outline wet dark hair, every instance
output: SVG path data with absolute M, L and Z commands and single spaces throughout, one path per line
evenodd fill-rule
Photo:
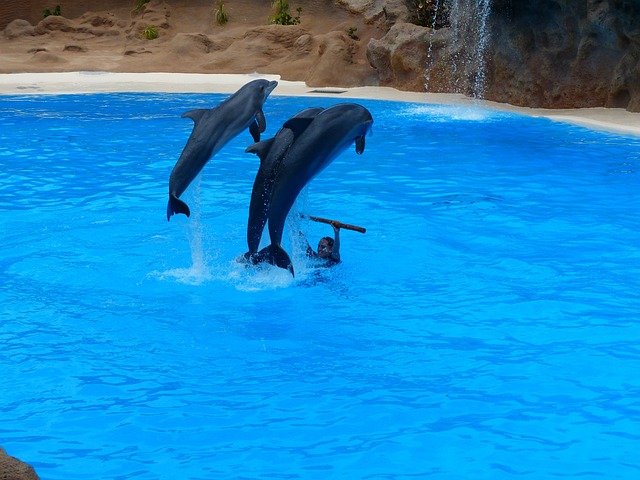
M 334 239 L 330 237 L 323 237 L 322 240 L 326 240 L 330 248 L 333 248 L 334 244 Z

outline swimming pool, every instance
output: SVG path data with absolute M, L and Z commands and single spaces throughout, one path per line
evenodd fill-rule
M 32 464 L 43 479 L 374 479 L 639 478 L 637 447 L 640 436 L 640 219 L 640 139 L 476 107 L 425 105 L 380 101 L 358 101 L 371 111 L 375 123 L 362 156 L 349 149 L 304 190 L 290 219 L 288 243 L 296 268 L 296 279 L 279 269 L 248 270 L 234 261 L 244 251 L 249 199 L 259 159 L 243 152 L 252 141 L 248 132 L 237 137 L 206 166 L 200 179 L 185 193 L 194 215 L 166 218 L 168 177 L 191 131 L 192 122 L 179 116 L 188 109 L 212 107 L 226 96 L 169 94 L 0 96 L 1 275 L 0 300 L 0 443 L 8 453 Z M 301 212 L 367 227 L 366 234 L 342 231 L 342 264 L 328 271 L 307 266 L 296 236 L 302 229 L 312 244 L 332 231 L 328 226 L 299 219 Z M 335 104 L 339 99 L 270 97 L 265 104 L 268 137 L 302 107 Z

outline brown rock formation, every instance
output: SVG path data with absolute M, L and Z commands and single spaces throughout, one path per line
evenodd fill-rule
M 374 39 L 370 40 L 367 52 L 368 59 L 378 72 L 380 84 L 410 91 L 425 91 L 425 78 L 424 74 L 427 63 L 428 50 L 432 34 L 432 29 L 408 23 L 397 23 L 391 27 L 385 36 L 378 40 Z
M 333 85 L 347 87 L 377 84 L 377 74 L 366 59 L 366 46 L 369 38 L 382 32 L 374 25 L 366 24 L 362 16 L 351 12 L 329 0 L 302 0 L 290 2 L 291 14 L 298 15 L 296 9 L 301 6 L 300 23 L 296 25 L 275 25 L 268 22 L 272 11 L 269 2 L 257 2 L 250 0 L 235 0 L 225 5 L 230 21 L 221 27 L 215 20 L 216 3 L 210 0 L 152 0 L 139 11 L 132 12 L 133 0 L 96 0 L 77 16 L 50 16 L 43 19 L 39 6 L 40 19 L 34 26 L 23 18 L 11 20 L 0 37 L 0 73 L 26 72 L 85 71 L 147 72 L 160 71 L 195 73 L 251 73 L 280 74 L 284 79 L 304 81 L 313 86 Z M 61 8 L 63 14 L 81 12 L 77 5 L 90 3 L 77 0 L 64 2 Z M 143 30 L 151 25 L 158 31 L 158 38 L 153 40 L 143 38 Z M 26 13 L 22 7 L 16 15 Z M 6 14 L 1 19 L 10 20 Z M 29 14 L 27 20 L 37 15 Z
M 34 469 L 29 465 L 14 457 L 8 455 L 4 449 L 0 446 L 0 480 L 40 480 Z

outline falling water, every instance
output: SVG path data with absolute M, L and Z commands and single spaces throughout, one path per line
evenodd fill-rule
M 425 87 L 428 92 L 432 78 L 432 70 L 438 61 L 447 61 L 448 85 L 436 87 L 440 90 L 470 95 L 476 98 L 483 98 L 486 82 L 486 65 L 485 56 L 489 40 L 488 20 L 491 10 L 491 0 L 436 0 L 435 9 L 436 14 L 442 8 L 450 7 L 449 27 L 450 40 L 445 52 L 435 52 L 433 37 L 430 41 L 427 54 L 427 66 L 425 70 Z M 440 34 L 434 30 L 431 36 Z
M 431 38 L 430 40 L 427 53 L 427 65 L 425 69 L 425 90 L 429 92 L 429 87 L 431 76 L 431 71 L 433 64 L 433 41 Z M 434 21 L 431 27 L 433 29 L 432 32 L 437 28 L 435 20 L 441 15 L 441 11 L 444 7 L 445 0 L 436 0 L 433 13 L 434 17 Z

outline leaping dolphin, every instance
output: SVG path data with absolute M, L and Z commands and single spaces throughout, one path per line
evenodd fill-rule
M 295 139 L 301 135 L 311 122 L 324 108 L 318 107 L 312 107 L 301 111 L 287 121 L 274 137 L 254 144 L 247 148 L 245 152 L 257 154 L 260 159 L 260 166 L 256 175 L 252 191 L 247 228 L 247 236 L 248 252 L 244 254 L 244 259 L 252 261 L 253 256 L 257 253 L 264 227 L 267 221 L 272 191 L 280 163 L 288 151 Z
M 271 196 L 268 217 L 268 225 L 271 244 L 258 252 L 253 258 L 254 264 L 264 261 L 288 270 L 294 276 L 294 270 L 290 257 L 281 245 L 281 241 L 286 218 L 297 197 L 306 184 L 329 165 L 334 159 L 355 141 L 357 155 L 363 153 L 365 146 L 365 137 L 371 130 L 373 119 L 369 111 L 363 106 L 351 102 L 332 106 L 317 114 L 300 136 L 295 139 L 279 165 Z M 287 127 L 288 122 L 282 126 Z
M 183 213 L 190 217 L 190 210 L 186 203 L 178 198 L 197 176 L 208 161 L 233 138 L 248 127 L 255 142 L 260 141 L 260 134 L 266 130 L 266 122 L 262 107 L 267 97 L 277 85 L 277 81 L 270 81 L 263 79 L 258 79 L 247 83 L 234 94 L 212 109 L 199 109 L 186 112 L 181 116 L 191 118 L 194 122 L 194 127 L 182 153 L 171 173 L 169 181 L 169 199 L 167 207 L 167 220 L 175 213 Z

